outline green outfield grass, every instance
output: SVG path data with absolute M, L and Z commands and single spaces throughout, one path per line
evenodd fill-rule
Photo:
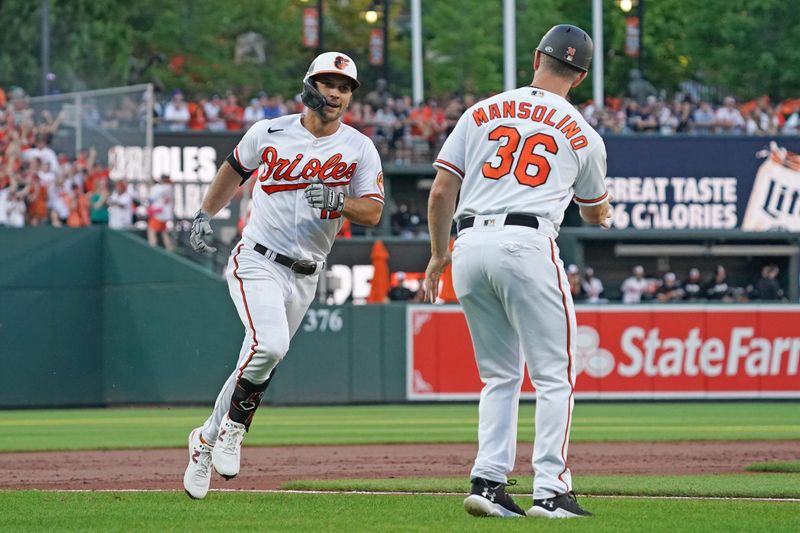
M 774 498 L 800 498 L 800 474 L 762 473 L 758 474 L 742 474 L 670 476 L 576 476 L 573 486 L 576 493 L 589 495 L 666 496 L 745 497 Z M 333 480 L 298 480 L 284 484 L 281 488 L 301 490 L 392 492 L 429 492 L 458 493 L 468 490 L 468 481 L 466 477 L 446 478 L 347 479 Z M 530 476 L 518 476 L 516 485 L 509 487 L 509 492 L 521 494 L 532 494 L 532 480 Z
M 763 462 L 761 463 L 756 463 L 747 467 L 747 470 L 753 472 L 768 472 L 791 473 L 800 473 L 800 462 Z M 798 443 L 798 447 L 800 448 L 800 443 Z M 800 455 L 799 451 L 797 455 Z
M 631 441 L 800 439 L 800 404 L 795 402 L 745 403 L 699 403 L 651 403 L 577 404 L 574 414 L 572 441 Z M 476 441 L 477 404 L 427 404 L 419 405 L 305 407 L 264 407 L 260 409 L 247 440 L 249 445 L 268 445 L 433 442 L 471 443 Z M 163 447 L 182 447 L 190 429 L 200 425 L 210 413 L 210 408 L 138 408 L 0 411 L 0 451 Z M 528 402 L 520 409 L 519 440 L 533 439 L 534 405 Z
M 204 501 L 194 501 L 177 492 L 151 493 L 98 493 L 0 492 L 0 530 L 20 532 L 35 531 L 230 531 L 447 532 L 581 531 L 604 532 L 635 531 L 705 532 L 710 531 L 796 531 L 800 518 L 800 503 L 697 500 L 659 500 L 582 498 L 582 504 L 597 515 L 591 518 L 561 521 L 533 518 L 505 519 L 478 519 L 465 514 L 461 504 L 462 497 L 444 496 L 319 495 L 279 494 L 211 493 Z M 530 502 L 519 500 L 526 508 Z

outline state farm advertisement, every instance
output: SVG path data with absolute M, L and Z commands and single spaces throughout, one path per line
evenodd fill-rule
M 580 399 L 787 398 L 800 398 L 800 305 L 737 305 L 723 306 L 577 306 L 576 311 L 578 324 L 572 354 L 577 374 L 575 396 Z M 407 398 L 411 400 L 459 400 L 478 399 L 482 385 L 476 368 L 470 335 L 460 306 L 434 306 L 412 305 L 407 311 Z M 522 398 L 535 399 L 534 390 L 528 378 L 523 381 Z

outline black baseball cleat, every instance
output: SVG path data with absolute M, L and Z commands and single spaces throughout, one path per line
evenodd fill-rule
M 471 494 L 464 501 L 464 508 L 469 514 L 479 517 L 525 517 L 525 513 L 513 500 L 505 491 L 506 484 L 492 481 L 477 477 L 472 480 Z M 517 482 L 511 480 L 507 485 L 512 485 Z
M 571 518 L 593 516 L 592 513 L 585 510 L 579 505 L 573 492 L 571 491 L 546 499 L 534 500 L 533 506 L 526 512 L 528 516 L 536 517 L 557 518 Z

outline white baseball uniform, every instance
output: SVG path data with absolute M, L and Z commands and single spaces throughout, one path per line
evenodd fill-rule
M 567 458 L 575 376 L 573 358 L 576 324 L 573 302 L 555 238 L 570 199 L 587 206 L 605 202 L 606 153 L 602 139 L 565 98 L 537 88 L 525 87 L 501 93 L 474 105 L 463 114 L 433 165 L 460 176 L 463 181 L 455 217 L 461 228 L 453 252 L 453 283 L 471 332 L 478 369 L 484 385 L 479 405 L 479 449 L 471 476 L 505 483 L 514 466 L 519 396 L 525 362 L 537 392 L 534 456 L 534 499 L 547 498 L 572 490 Z
M 343 221 L 342 214 L 311 208 L 304 196 L 304 190 L 315 178 L 350 197 L 370 198 L 383 203 L 383 178 L 379 155 L 371 140 L 348 125 L 341 124 L 335 134 L 317 139 L 301 123 L 301 115 L 295 114 L 255 123 L 246 133 L 234 150 L 234 156 L 241 167 L 248 172 L 258 169 L 253 194 L 251 216 L 244 229 L 242 239 L 232 251 L 226 272 L 230 293 L 245 328 L 245 334 L 236 369 L 225 383 L 217 399 L 213 413 L 203 426 L 202 437 L 209 444 L 215 444 L 221 421 L 230 408 L 231 396 L 240 376 L 254 384 L 264 383 L 289 349 L 289 344 L 314 297 L 320 271 Z M 316 271 L 310 275 L 301 275 L 274 260 L 276 252 L 292 259 L 317 262 Z M 266 255 L 256 251 L 256 245 L 267 249 Z

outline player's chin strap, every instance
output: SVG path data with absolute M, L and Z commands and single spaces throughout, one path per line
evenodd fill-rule
M 322 110 L 328 103 L 326 99 L 314 85 L 313 81 L 311 78 L 304 80 L 303 89 L 301 97 L 302 102 L 310 109 L 320 114 Z

